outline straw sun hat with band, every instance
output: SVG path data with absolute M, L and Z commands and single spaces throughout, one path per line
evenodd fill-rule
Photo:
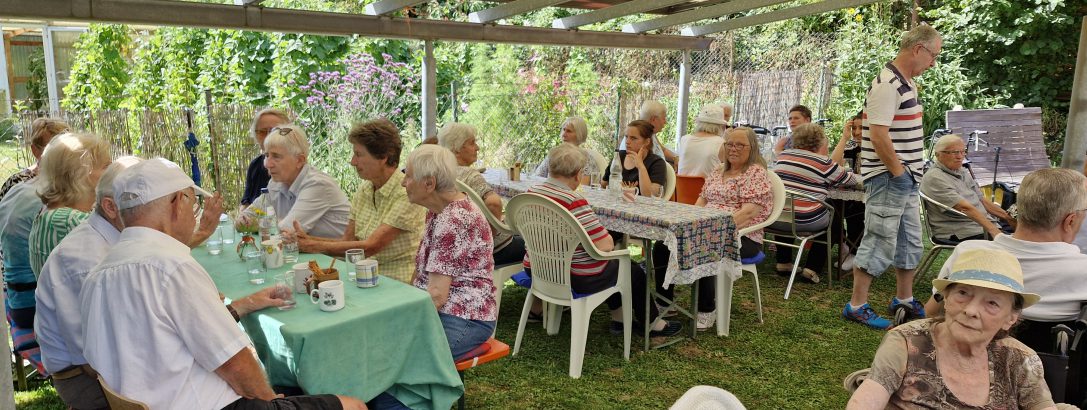
M 939 294 L 943 295 L 945 288 L 952 283 L 968 285 L 1009 292 L 1020 295 L 1023 299 L 1023 308 L 1028 308 L 1040 300 L 1040 295 L 1032 293 L 1025 292 L 1021 265 L 1013 255 L 1003 250 L 985 250 L 977 249 L 963 252 L 959 254 L 951 268 L 951 272 L 946 278 L 932 280 L 933 286 Z

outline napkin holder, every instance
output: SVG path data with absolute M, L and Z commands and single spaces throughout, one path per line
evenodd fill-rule
M 322 282 L 332 280 L 339 280 L 339 274 L 337 269 L 333 268 L 332 269 L 322 270 L 321 274 L 314 273 L 308 277 L 305 283 L 307 292 L 310 292 L 314 289 Z

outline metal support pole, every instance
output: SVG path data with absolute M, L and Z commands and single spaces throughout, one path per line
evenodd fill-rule
M 689 92 L 691 80 L 691 61 L 690 50 L 682 50 L 682 61 L 680 67 L 680 78 L 678 86 L 679 95 L 677 104 L 675 150 L 678 152 L 681 137 L 686 134 L 688 115 Z
M 452 112 L 452 116 L 453 122 L 458 122 L 459 114 L 459 107 L 457 99 L 456 88 L 456 80 L 450 82 L 450 108 Z
M 1081 172 L 1084 168 L 1085 153 L 1087 155 L 1087 100 L 1087 49 L 1087 17 L 1083 17 L 1081 24 L 1081 31 L 1072 89 L 1070 106 L 1065 137 L 1061 166 Z
M 423 132 L 421 139 L 427 138 L 436 134 L 436 110 L 437 106 L 436 87 L 436 62 L 433 52 L 433 40 L 424 40 L 425 55 L 422 64 L 423 65 L 422 120 L 421 128 Z
M 54 51 L 52 39 L 52 33 L 50 27 L 47 25 L 42 28 L 42 33 L 48 95 L 48 105 L 50 114 L 55 116 L 59 114 L 59 101 L 58 82 L 56 76 L 57 72 L 56 68 Z
M 213 115 L 212 94 L 210 90 L 205 90 L 205 97 L 208 131 L 209 132 L 207 141 L 210 147 L 210 151 L 212 159 L 207 163 L 206 167 L 212 175 L 215 183 L 215 189 L 220 192 L 223 192 L 224 188 L 221 181 L 222 173 L 219 164 L 219 156 L 217 147 L 220 141 L 216 137 L 213 124 Z
M 0 37 L 0 90 L 3 94 L 3 101 L 0 101 L 0 114 L 10 114 L 11 112 L 12 90 L 10 86 L 8 74 L 8 64 L 6 56 L 5 42 Z M 2 25 L 0 25 L 0 33 L 3 33 L 2 29 Z
M 611 147 L 613 151 L 617 152 L 619 150 L 621 134 L 623 130 L 621 126 L 622 122 L 622 82 L 620 81 L 616 86 L 616 100 L 615 123 L 614 145 Z M 614 152 L 613 152 L 613 155 L 617 155 Z

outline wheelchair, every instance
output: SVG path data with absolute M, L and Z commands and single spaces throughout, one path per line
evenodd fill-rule
M 1072 404 L 1087 409 L 1087 357 L 1087 317 L 1087 302 L 1083 302 L 1078 318 L 1071 322 L 1052 323 L 1027 321 L 1036 332 L 1049 326 L 1049 342 L 1039 343 L 1037 333 L 1031 337 L 1024 335 L 1025 343 L 1037 352 L 1043 364 L 1045 379 L 1055 402 Z

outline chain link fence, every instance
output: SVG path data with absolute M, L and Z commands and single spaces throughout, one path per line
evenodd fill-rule
M 591 63 L 592 71 L 575 84 L 566 76 L 536 75 L 534 70 L 563 73 L 565 60 L 553 58 L 552 67 L 543 67 L 544 62 L 528 59 L 522 62 L 526 74 L 512 83 L 482 81 L 456 86 L 460 91 L 441 90 L 439 97 L 451 107 L 439 120 L 439 124 L 455 120 L 475 125 L 479 130 L 480 158 L 485 166 L 505 167 L 517 161 L 533 164 L 542 160 L 550 148 L 560 143 L 560 126 L 568 116 L 582 116 L 590 127 L 586 146 L 609 157 L 625 124 L 637 118 L 641 102 L 655 98 L 668 108 L 668 123 L 659 135 L 662 143 L 675 147 L 680 74 L 683 55 L 678 51 L 589 49 L 580 56 Z M 759 47 L 765 51 L 757 55 L 745 52 L 738 40 L 727 34 L 715 41 L 711 49 L 691 53 L 687 133 L 699 109 L 705 104 L 727 102 L 734 106 L 732 121 L 770 128 L 784 124 L 789 107 L 799 103 L 808 105 L 819 118 L 825 111 L 833 85 L 833 61 L 811 57 L 797 50 L 828 49 L 833 39 L 820 37 L 795 40 L 805 47 Z M 110 140 L 115 155 L 135 154 L 145 158 L 161 156 L 176 162 L 188 171 L 192 163 L 183 144 L 191 128 L 201 142 L 196 152 L 205 187 L 213 187 L 224 195 L 228 205 L 238 203 L 249 161 L 259 153 L 249 134 L 250 120 L 259 107 L 232 104 L 157 111 L 121 110 L 59 113 L 74 129 L 91 132 Z M 332 152 L 343 149 L 345 132 L 312 130 L 311 164 L 339 178 L 344 189 L 351 192 L 358 182 L 346 159 L 350 152 Z M 44 113 L 23 110 L 15 116 L 26 139 L 32 121 Z M 421 138 L 410 123 L 405 130 L 405 156 Z M 531 50 L 569 55 L 569 49 L 526 47 Z M 17 160 L 21 167 L 30 163 L 29 153 L 23 150 Z M 594 79 L 586 86 L 586 76 Z

